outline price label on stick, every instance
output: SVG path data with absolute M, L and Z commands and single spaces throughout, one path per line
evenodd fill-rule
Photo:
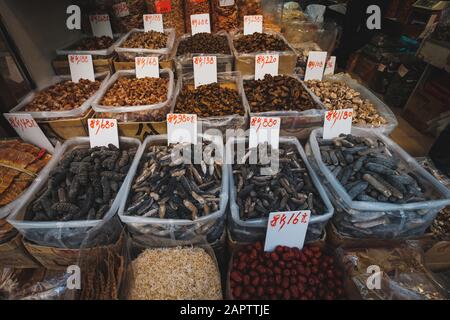
M 92 30 L 92 32 L 95 37 L 99 37 L 106 36 L 112 38 L 113 38 L 113 36 L 109 15 L 107 14 L 102 14 L 100 15 L 90 15 L 89 18 Z
M 191 24 L 191 31 L 192 35 L 194 35 L 198 33 L 211 33 L 210 20 L 210 15 L 208 14 L 196 14 L 190 16 Z
M 313 80 L 317 80 L 321 81 L 323 77 L 324 71 L 324 69 L 326 65 L 327 56 L 327 52 L 311 51 L 310 51 L 306 68 L 304 81 Z
M 261 15 L 250 15 L 248 16 L 244 16 L 244 35 L 249 35 L 255 33 L 262 33 L 263 31 L 263 16 Z
M 144 27 L 144 31 L 146 32 L 150 31 L 154 31 L 163 33 L 164 31 L 163 22 L 163 18 L 162 14 L 145 14 L 144 16 L 143 14 Z
M 197 144 L 197 115 L 193 114 L 176 114 L 169 113 L 167 116 L 167 124 L 168 144 L 175 143 L 185 143 Z
M 91 81 L 95 81 L 95 77 L 92 59 L 92 55 L 68 55 L 69 65 L 71 76 L 72 81 L 78 83 L 80 79 L 86 79 Z
M 341 134 L 351 134 L 352 121 L 353 109 L 343 109 L 341 110 L 337 110 L 327 111 L 324 118 L 323 139 L 332 139 L 339 136 Z
M 261 55 L 256 55 L 255 58 L 255 78 L 256 80 L 263 79 L 266 74 L 270 74 L 270 75 L 274 76 L 278 75 L 279 59 L 279 55 L 277 54 L 265 54 Z
M 159 78 L 159 58 L 156 56 L 152 56 L 150 57 L 135 57 L 135 62 L 136 78 L 147 78 L 145 77 Z
M 18 113 L 4 113 L 3 115 L 20 137 L 25 141 L 45 149 L 52 153 L 55 151 L 53 146 L 40 128 L 37 123 L 30 114 Z
M 332 56 L 328 59 L 324 73 L 324 76 L 329 75 L 334 75 L 335 72 L 336 56 Z
M 267 252 L 273 251 L 278 245 L 292 247 L 303 248 L 305 238 L 310 218 L 310 210 L 305 210 L 304 211 L 274 212 L 270 213 L 268 221 L 264 250 Z
M 222 7 L 231 6 L 235 4 L 235 1 L 233 0 L 219 0 L 219 5 Z
M 99 146 L 107 146 L 110 144 L 116 145 L 114 146 L 119 147 L 119 142 L 117 120 L 115 119 L 88 119 L 88 125 L 90 144 L 91 148 Z
M 193 56 L 194 81 L 195 89 L 199 86 L 217 82 L 217 60 L 216 56 Z
M 130 13 L 126 2 L 121 2 L 114 5 L 113 6 L 113 10 L 116 17 L 121 18 L 130 15 Z
M 278 117 L 251 117 L 250 122 L 250 127 L 249 148 L 254 148 L 258 146 L 258 144 L 268 142 L 274 150 L 279 148 L 279 136 L 281 119 Z

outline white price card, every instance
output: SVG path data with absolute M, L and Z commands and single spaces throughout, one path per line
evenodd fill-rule
M 150 56 L 148 57 L 135 57 L 135 64 L 136 78 L 147 78 L 145 77 L 159 78 L 159 58 L 156 56 Z
M 235 1 L 233 0 L 219 0 L 219 5 L 222 7 L 231 6 L 235 4 Z
M 4 116 L 13 128 L 21 138 L 25 141 L 45 149 L 52 153 L 55 151 L 53 146 L 40 128 L 37 123 L 30 114 L 20 113 L 3 113 Z
M 336 56 L 332 56 L 328 59 L 324 73 L 324 76 L 330 75 L 334 75 L 335 71 L 336 60 Z
M 310 51 L 306 68 L 304 81 L 313 80 L 317 80 L 321 81 L 323 77 L 325 65 L 326 65 L 327 56 L 327 52 L 314 51 Z
M 175 143 L 186 143 L 197 144 L 197 115 L 193 114 L 176 114 L 169 113 L 167 116 L 167 126 L 168 144 Z
M 386 68 L 386 65 L 382 64 L 379 64 L 378 69 L 376 69 L 380 72 L 384 72 Z
M 305 210 L 303 211 L 275 212 L 270 213 L 268 221 L 267 228 L 264 251 L 269 252 L 273 251 L 278 246 L 296 247 L 300 249 L 303 248 L 310 217 L 310 210 Z
M 403 78 L 409 71 L 402 63 L 398 69 L 398 74 L 401 75 L 399 76 Z
M 244 16 L 244 35 L 249 35 L 255 33 L 262 33 L 263 31 L 263 16 L 261 15 L 250 15 L 248 16 Z
M 171 0 L 156 0 L 155 2 L 154 0 L 155 5 L 155 9 L 156 13 L 160 13 L 162 14 L 171 12 Z
M 84 79 L 92 81 L 95 81 L 95 77 L 92 59 L 92 55 L 68 55 L 69 65 L 71 76 L 72 81 L 78 83 L 80 79 Z
M 107 14 L 103 14 L 99 15 L 90 15 L 89 18 L 92 29 L 93 34 L 95 37 L 99 37 L 106 36 L 113 38 L 113 36 L 109 15 Z
M 279 136 L 281 120 L 279 117 L 251 117 L 250 122 L 250 127 L 249 148 L 254 148 L 258 146 L 258 144 L 268 142 L 272 149 L 279 149 Z
M 144 27 L 144 31 L 146 32 L 150 31 L 154 31 L 163 33 L 164 31 L 163 22 L 163 18 L 162 14 L 145 14 L 144 16 L 143 14 Z
M 277 54 L 264 54 L 260 55 L 256 55 L 255 58 L 255 80 L 258 80 L 263 79 L 266 74 L 269 74 L 273 76 L 277 76 L 278 74 L 279 62 L 279 55 Z
M 90 144 L 91 148 L 99 146 L 109 146 L 107 145 L 112 144 L 119 148 L 118 126 L 116 119 L 94 119 L 90 118 L 92 119 L 88 119 L 88 125 Z
M 339 136 L 341 134 L 351 134 L 352 123 L 353 109 L 342 109 L 340 110 L 333 110 L 325 112 L 324 121 L 323 135 L 323 139 L 332 139 Z
M 115 16 L 118 18 L 126 17 L 126 16 L 130 15 L 130 14 L 127 3 L 125 2 L 121 2 L 116 4 L 112 6 Z
M 217 83 L 217 56 L 194 56 L 193 59 L 194 81 L 195 88 L 201 85 L 206 85 L 212 83 Z
M 191 31 L 192 35 L 194 35 L 198 33 L 211 33 L 210 20 L 210 15 L 208 14 L 196 14 L 190 16 L 191 24 Z

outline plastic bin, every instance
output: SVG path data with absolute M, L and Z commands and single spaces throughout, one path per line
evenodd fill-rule
M 103 59 L 110 56 L 114 53 L 114 49 L 117 44 L 124 36 L 119 34 L 114 34 L 115 43 L 108 48 L 99 50 L 75 50 L 71 48 L 81 40 L 87 38 L 92 38 L 92 36 L 84 36 L 66 45 L 62 48 L 55 51 L 58 56 L 66 56 L 70 54 L 75 55 L 92 55 L 93 60 L 101 58 Z
M 24 220 L 24 215 L 29 204 L 35 199 L 37 194 L 47 183 L 49 172 L 54 169 L 62 158 L 64 154 L 76 148 L 90 148 L 89 137 L 77 137 L 66 141 L 58 150 L 47 169 L 39 181 L 35 184 L 21 204 L 14 211 L 10 216 L 7 221 L 13 225 L 26 239 L 38 245 L 45 246 L 74 249 L 80 247 L 89 230 L 100 225 L 104 221 L 108 220 L 115 215 L 123 198 L 131 169 L 122 184 L 109 210 L 101 220 L 84 220 L 60 222 L 54 221 L 48 221 L 44 222 Z M 137 139 L 121 137 L 119 141 L 122 148 L 140 147 L 141 143 Z
M 350 237 L 377 238 L 381 239 L 404 238 L 423 235 L 440 210 L 450 204 L 450 191 L 422 167 L 392 140 L 377 131 L 353 127 L 352 135 L 368 137 L 381 140 L 385 144 L 388 151 L 400 160 L 400 168 L 409 173 L 413 173 L 419 179 L 419 183 L 427 188 L 424 196 L 432 200 L 403 204 L 376 202 L 352 201 L 347 192 L 322 161 L 317 138 L 322 137 L 323 128 L 315 129 L 311 134 L 307 148 L 307 152 L 314 167 L 322 178 L 324 184 L 330 195 L 336 210 L 333 221 L 339 233 Z M 345 220 L 355 219 L 364 220 L 366 215 L 375 212 L 382 212 L 389 220 L 388 224 L 376 226 L 371 228 L 359 228 Z
M 158 241 L 166 242 L 170 240 L 180 240 L 187 241 L 193 237 L 206 237 L 210 243 L 214 242 L 223 234 L 225 226 L 225 211 L 228 201 L 228 169 L 224 164 L 222 167 L 222 181 L 220 197 L 219 210 L 208 215 L 195 220 L 165 219 L 145 217 L 129 216 L 125 214 L 129 193 L 137 171 L 141 159 L 148 146 L 155 145 L 167 145 L 167 135 L 158 135 L 156 136 L 148 136 L 143 143 L 140 148 L 131 167 L 125 190 L 124 196 L 119 209 L 119 216 L 122 222 L 126 225 L 134 240 L 138 242 L 147 244 L 154 243 Z
M 260 240 L 265 238 L 268 220 L 267 218 L 246 220 L 241 220 L 239 208 L 236 201 L 237 197 L 233 174 L 232 165 L 227 163 L 229 173 L 230 193 L 230 218 L 228 222 L 228 228 L 233 239 L 238 242 L 251 242 Z M 320 239 L 326 224 L 333 215 L 334 210 L 326 192 L 314 171 L 310 165 L 303 149 L 298 140 L 292 137 L 280 137 L 280 144 L 292 144 L 296 146 L 297 150 L 305 164 L 314 185 L 319 193 L 327 211 L 321 215 L 311 216 L 305 241 L 309 242 Z M 234 151 L 234 146 L 239 143 L 247 143 L 248 139 L 240 137 L 239 138 L 233 137 L 227 144 L 226 148 L 227 158 L 233 154 L 231 147 Z

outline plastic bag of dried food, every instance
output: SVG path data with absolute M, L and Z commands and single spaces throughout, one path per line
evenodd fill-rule
M 230 31 L 237 30 L 239 26 L 238 17 L 238 7 L 236 1 L 232 0 L 211 0 L 212 17 L 214 28 L 214 30 L 221 30 Z
M 190 34 L 191 32 L 191 15 L 204 14 L 209 14 L 210 18 L 210 24 L 211 32 L 214 32 L 213 25 L 211 22 L 211 12 L 210 7 L 209 0 L 185 0 L 185 13 L 184 11 L 185 21 L 186 33 Z
M 146 12 L 146 7 L 145 0 L 113 0 L 111 9 L 113 13 L 113 25 L 115 29 L 122 33 L 125 33 L 135 28 L 139 29 L 143 29 L 143 16 Z
M 176 35 L 177 37 L 182 35 L 185 33 L 184 12 L 184 5 L 183 0 L 146 0 L 147 8 L 148 12 L 154 14 L 162 14 L 163 19 L 163 23 L 164 29 L 172 28 L 175 29 Z

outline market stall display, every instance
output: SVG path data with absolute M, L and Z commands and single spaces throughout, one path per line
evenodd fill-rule
M 113 0 L 112 6 L 112 10 L 113 14 L 112 24 L 115 30 L 118 30 L 118 32 L 125 33 L 135 28 L 142 29 L 143 27 L 143 21 L 142 17 L 146 12 L 146 5 L 145 0 Z
M 213 25 L 213 29 L 217 31 L 222 30 L 228 31 L 232 31 L 237 30 L 239 26 L 238 15 L 238 7 L 236 1 L 227 1 L 229 2 L 218 0 L 211 0 L 211 5 Z
M 212 32 L 214 32 L 213 26 L 211 22 L 211 10 L 209 0 L 186 0 L 184 1 L 185 9 L 184 13 L 185 21 L 185 25 L 186 33 L 191 34 L 191 17 L 192 15 L 203 14 L 209 14 L 210 20 L 209 20 L 211 31 Z
M 163 21 L 163 25 L 164 29 L 174 28 L 177 37 L 182 35 L 185 33 L 184 12 L 183 0 L 172 0 L 168 1 L 162 0 L 146 0 L 147 8 L 148 12 L 154 14 L 162 14 Z

